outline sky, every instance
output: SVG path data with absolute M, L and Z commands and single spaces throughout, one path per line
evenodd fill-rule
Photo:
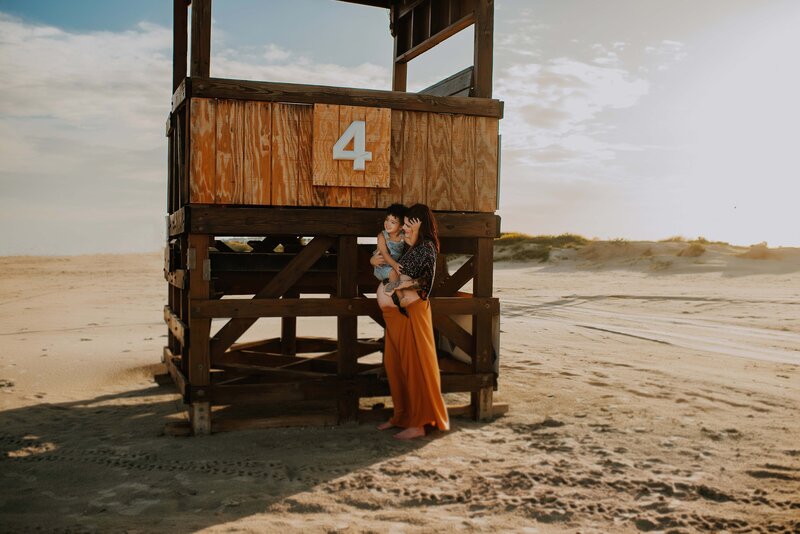
M 681 235 L 746 245 L 766 241 L 772 246 L 800 246 L 800 31 L 800 1 L 785 0 L 496 0 L 495 24 L 494 97 L 503 100 L 500 208 L 502 230 L 539 234 L 579 233 L 591 238 L 661 239 Z M 164 133 L 171 93 L 171 2 L 160 0 L 0 0 L 0 228 L 0 255 L 150 252 L 163 248 L 166 207 L 167 142 Z M 382 89 L 390 89 L 392 46 L 386 10 L 327 0 L 215 0 L 213 8 L 211 76 Z M 417 91 L 472 64 L 472 28 L 468 28 L 409 64 L 409 90 Z

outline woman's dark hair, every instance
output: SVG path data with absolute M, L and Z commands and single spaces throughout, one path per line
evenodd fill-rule
M 389 206 L 386 210 L 386 216 L 391 215 L 395 217 L 400 221 L 402 226 L 403 220 L 408 210 L 403 204 L 396 203 Z
M 419 219 L 421 223 L 419 230 L 420 235 L 417 244 L 419 244 L 424 238 L 432 241 L 435 246 L 436 251 L 439 252 L 440 248 L 440 244 L 438 236 L 438 230 L 435 218 L 432 212 L 428 206 L 424 204 L 415 204 L 406 210 L 405 217 L 410 220 L 413 219 Z

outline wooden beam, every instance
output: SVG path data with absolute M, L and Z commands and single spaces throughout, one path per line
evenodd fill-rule
M 250 419 L 226 419 L 217 417 L 212 423 L 212 433 L 222 432 L 290 427 L 303 427 L 332 426 L 336 424 L 337 418 L 335 414 L 306 414 L 302 415 L 288 415 L 264 418 Z
M 169 373 L 181 395 L 186 395 L 187 383 L 186 378 L 181 371 L 176 363 L 177 358 L 168 347 L 164 347 L 163 354 L 163 360 Z
M 341 0 L 339 1 L 350 3 L 382 8 L 389 9 L 391 6 L 391 0 Z
M 173 0 L 173 84 L 172 88 L 173 92 L 176 90 L 186 76 L 187 72 L 188 16 L 188 3 L 184 0 Z
M 184 233 L 186 226 L 187 207 L 183 207 L 169 215 L 169 237 L 173 237 Z
M 186 365 L 188 380 L 193 387 L 202 387 L 210 384 L 211 359 L 210 354 L 210 335 L 211 319 L 196 317 L 189 308 L 188 320 L 189 330 L 189 344 L 188 359 Z M 213 238 L 208 235 L 196 234 L 188 234 L 188 246 L 189 302 L 210 298 L 210 269 L 209 248 L 213 242 Z M 194 435 L 203 435 L 211 433 L 210 406 L 207 400 L 199 396 L 190 398 L 191 404 L 189 408 L 190 421 Z
M 333 243 L 333 239 L 326 236 L 317 236 L 296 255 L 283 270 L 270 280 L 254 297 L 250 302 L 256 302 L 261 299 L 274 299 L 284 294 L 299 278 Z M 221 328 L 212 341 L 212 353 L 219 355 L 226 350 L 255 322 L 255 318 L 234 318 Z
M 440 31 L 426 39 L 423 40 L 406 51 L 395 57 L 395 64 L 400 63 L 406 63 L 434 47 L 455 34 L 468 27 L 475 22 L 474 13 L 469 13 Z
M 373 236 L 376 227 L 380 228 L 385 212 L 379 209 L 286 208 L 266 207 L 238 207 L 194 205 L 185 207 L 175 213 L 175 232 L 180 228 L 185 232 L 220 235 L 267 235 L 285 232 L 287 228 L 292 228 L 300 235 L 334 235 Z M 439 234 L 442 238 L 459 237 L 499 237 L 500 217 L 492 213 L 435 212 Z M 173 227 L 172 215 L 169 226 Z
M 297 353 L 297 317 L 281 317 L 281 353 L 287 355 L 293 355 Z M 296 291 L 287 291 L 284 298 L 299 298 L 299 293 Z
M 192 78 L 208 78 L 210 74 L 211 34 L 211 26 L 212 22 L 211 13 L 211 0 L 193 0 L 192 5 L 191 54 L 191 67 L 190 72 Z
M 330 338 L 316 337 L 296 337 L 297 353 L 311 353 L 331 351 L 336 349 L 337 345 L 336 340 Z M 280 338 L 271 338 L 266 340 L 238 343 L 231 346 L 231 351 L 240 350 L 247 350 L 255 352 L 272 353 L 279 353 L 281 348 Z
M 260 384 L 213 385 L 201 388 L 190 387 L 189 398 L 195 398 L 199 389 L 203 391 L 203 397 L 209 399 L 215 405 L 266 403 L 274 402 L 279 403 L 307 400 L 336 400 L 342 390 L 351 390 L 361 397 L 389 396 L 388 382 L 379 380 L 375 375 L 366 375 L 357 375 L 349 379 L 342 379 L 337 377 L 291 382 L 276 382 Z M 492 373 L 467 375 L 442 375 L 441 380 L 441 388 L 443 393 L 478 391 L 487 387 L 491 389 L 495 377 Z
M 174 114 L 178 109 L 186 100 L 187 96 L 190 92 L 191 78 L 185 77 L 180 83 L 176 89 L 174 89 L 173 94 L 171 98 L 171 109 Z
M 370 315 L 378 305 L 375 299 L 356 298 L 315 298 L 287 299 L 273 298 L 192 300 L 191 311 L 195 317 L 210 318 L 231 318 L 248 321 L 263 317 L 295 317 L 358 316 Z M 462 315 L 485 314 L 491 315 L 499 313 L 499 299 L 491 297 L 479 298 L 445 297 L 433 297 L 431 301 L 433 315 Z
M 443 375 L 441 378 L 441 387 L 442 393 L 465 392 L 474 392 L 481 391 L 486 388 L 491 389 L 494 381 L 494 377 L 493 373 L 481 373 L 483 374 L 460 375 Z
M 472 80 L 474 68 L 470 66 L 457 73 L 452 75 L 447 78 L 428 87 L 419 92 L 421 94 L 427 94 L 444 97 L 457 95 L 465 91 L 469 92 L 473 84 Z
M 313 104 L 317 103 L 388 108 L 412 111 L 423 111 L 441 113 L 453 113 L 500 118 L 503 114 L 503 105 L 502 101 L 485 98 L 459 97 L 442 97 L 396 91 L 388 91 L 270 82 L 213 78 L 198 78 L 191 81 L 191 97 L 213 98 Z
M 212 265 L 215 273 L 232 271 L 238 273 L 255 271 L 260 273 L 273 272 L 278 272 L 284 268 L 295 255 L 288 253 L 263 253 L 251 252 L 247 253 L 237 252 L 216 252 L 211 255 Z M 332 255 L 322 257 L 309 268 L 309 272 L 328 272 L 335 273 L 336 267 L 336 257 Z
M 474 356 L 473 369 L 475 373 L 491 373 L 493 368 L 493 315 L 488 313 L 474 315 L 472 328 L 474 343 L 474 348 L 472 352 Z M 473 281 L 473 294 L 478 298 L 492 295 L 493 275 L 493 239 L 479 238 L 477 242 L 477 249 L 474 257 L 475 263 L 475 275 Z M 473 415 L 476 420 L 485 420 L 491 417 L 493 384 L 471 393 L 471 404 L 473 408 Z
M 455 345 L 467 354 L 472 354 L 474 350 L 474 343 L 473 336 L 465 330 L 452 319 L 448 316 L 444 315 L 437 315 L 433 317 L 434 327 L 438 329 L 441 334 L 452 341 Z
M 343 299 L 352 299 L 357 296 L 358 248 L 356 236 L 342 236 L 338 238 L 337 255 L 337 297 Z M 348 378 L 354 375 L 357 369 L 357 315 L 338 315 L 337 320 L 337 333 L 338 345 L 337 352 L 338 376 L 342 378 Z M 337 400 L 337 410 L 340 422 L 357 421 L 359 400 L 357 394 L 348 388 L 341 390 Z
M 474 97 L 491 98 L 492 92 L 493 48 L 494 14 L 494 0 L 475 0 L 474 58 Z
M 471 258 L 461 266 L 456 272 L 440 281 L 436 284 L 432 293 L 436 296 L 451 296 L 461 289 L 466 283 L 474 277 L 475 271 L 475 263 L 474 258 Z
M 178 269 L 174 271 L 165 271 L 165 279 L 173 286 L 181 289 L 185 288 L 186 270 Z
M 163 310 L 164 314 L 164 319 L 167 324 L 169 329 L 175 338 L 181 345 L 185 345 L 185 338 L 186 326 L 184 322 L 170 309 L 169 305 L 165 305 Z

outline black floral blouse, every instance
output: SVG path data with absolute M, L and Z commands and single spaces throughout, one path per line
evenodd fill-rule
M 402 273 L 418 281 L 420 287 L 418 294 L 424 301 L 430 292 L 435 271 L 437 252 L 434 244 L 431 240 L 426 240 L 407 250 L 398 262 L 402 265 Z

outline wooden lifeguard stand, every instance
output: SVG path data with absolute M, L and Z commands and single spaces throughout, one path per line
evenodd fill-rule
M 357 420 L 360 398 L 389 395 L 388 385 L 377 365 L 358 362 L 362 357 L 382 350 L 382 339 L 357 339 L 359 316 L 384 324 L 373 294 L 377 284 L 368 261 L 373 246 L 358 245 L 358 237 L 374 237 L 382 227 L 385 207 L 392 203 L 427 203 L 436 213 L 444 254 L 466 254 L 471 258 L 452 275 L 440 256 L 431 300 L 435 330 L 441 342 L 442 392 L 471 392 L 471 415 L 483 420 L 492 414 L 492 393 L 497 383 L 499 300 L 492 296 L 493 239 L 499 235 L 500 222 L 496 212 L 498 188 L 498 124 L 504 104 L 492 98 L 493 1 L 489 0 L 349 0 L 355 3 L 389 10 L 394 46 L 393 91 L 386 91 L 210 78 L 211 0 L 174 0 L 174 62 L 172 107 L 166 129 L 169 140 L 167 245 L 164 272 L 170 288 L 164 315 L 170 334 L 162 359 L 185 401 L 194 435 L 241 426 L 211 415 L 211 406 L 255 404 L 287 405 L 304 400 L 330 401 L 337 422 Z M 406 93 L 407 62 L 474 23 L 474 65 L 419 93 Z M 337 339 L 297 336 L 297 316 L 336 316 Z M 241 335 L 261 317 L 281 317 L 281 337 L 256 342 L 236 343 Z M 257 236 L 251 252 L 234 252 L 215 236 Z M 188 7 L 191 3 L 191 64 L 187 78 Z M 226 318 L 227 323 L 211 337 L 211 320 Z M 459 292 L 472 279 L 473 294 Z M 292 420 L 300 425 L 312 421 L 310 416 Z M 313 294 L 330 298 L 302 297 Z

